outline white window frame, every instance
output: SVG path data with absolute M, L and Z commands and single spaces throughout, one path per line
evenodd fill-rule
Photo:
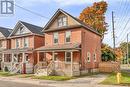
M 68 43 L 70 43 L 71 42 L 71 31 L 70 31 L 66 31 L 65 34 L 65 42 Z M 69 34 L 70 38 L 70 41 L 68 42 L 67 41 L 67 33 L 69 32 L 70 36 Z
M 91 53 L 89 52 L 87 52 L 87 62 L 90 62 L 91 58 Z
M 95 63 L 97 60 L 97 56 L 95 52 L 94 51 L 93 57 Z
M 20 39 L 16 39 L 16 48 L 19 48 L 20 46 Z
M 27 37 L 25 37 L 24 40 L 24 48 L 28 48 L 29 46 L 29 38 Z M 27 45 L 26 47 L 25 45 L 26 43 Z
M 59 33 L 58 32 L 54 32 L 53 35 L 53 43 L 56 44 L 58 44 L 59 40 Z M 58 40 L 57 43 L 55 43 L 55 37 L 58 37 L 56 39 Z M 57 36 L 54 35 L 58 34 L 57 35 Z
M 58 25 L 58 27 L 61 27 L 69 25 L 67 23 L 67 17 L 66 16 L 62 16 L 60 17 L 59 17 L 57 21 Z M 65 19 L 65 20 L 64 21 L 64 19 Z
M 23 34 L 24 30 L 24 27 L 22 25 L 19 29 L 19 34 Z
M 0 48 L 4 47 L 3 46 L 3 42 L 4 41 L 0 40 Z
M 71 63 L 71 59 L 72 61 L 71 56 L 71 52 L 67 51 L 69 52 L 65 52 L 65 63 Z M 70 53 L 70 57 L 67 57 L 67 53 Z M 70 58 L 70 61 L 67 61 L 67 58 Z

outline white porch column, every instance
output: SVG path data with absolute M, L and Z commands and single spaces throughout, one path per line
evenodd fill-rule
M 11 60 L 11 73 L 13 69 L 13 67 L 14 57 L 14 53 L 12 53 Z
M 22 53 L 22 66 L 21 73 L 25 74 L 26 72 L 26 60 L 25 53 Z
M 2 55 L 2 67 L 1 67 L 3 71 L 5 71 L 4 66 L 5 68 L 4 63 L 4 52 Z
M 22 63 L 25 63 L 25 53 L 22 53 Z
M 71 50 L 71 76 L 73 76 L 73 52 Z
M 2 55 L 2 62 L 4 62 L 4 52 Z

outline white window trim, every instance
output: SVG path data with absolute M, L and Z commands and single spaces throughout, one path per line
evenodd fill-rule
M 71 54 L 71 52 L 70 51 L 65 52 L 65 63 L 70 64 L 71 63 L 71 61 L 69 62 L 67 61 L 67 57 L 66 54 L 67 54 L 67 52 L 69 52 Z M 70 58 L 71 58 L 71 55 L 70 55 Z M 72 59 L 71 60 L 72 60 Z
M 68 24 L 67 20 L 68 22 L 67 16 L 62 16 L 58 18 L 57 21 L 57 26 L 60 27 L 66 26 L 68 25 Z M 63 17 L 64 18 L 66 18 L 66 25 L 63 25 Z M 62 25 L 60 26 L 59 25 L 59 19 L 61 19 L 62 21 L 61 20 Z
M 53 35 L 53 44 L 57 44 L 59 43 L 59 34 L 60 33 L 56 32 L 54 32 Z M 58 42 L 56 43 L 55 43 L 54 36 L 55 33 L 57 33 L 58 35 Z
M 20 47 L 20 42 L 19 39 L 17 39 L 15 40 L 16 46 L 14 47 L 19 48 Z M 17 41 L 18 41 L 18 44 L 17 44 Z M 17 46 L 18 45 L 18 46 Z
M 94 51 L 93 59 L 94 57 L 94 62 L 98 61 L 97 60 L 97 55 Z
M 71 42 L 71 38 L 72 32 L 70 31 L 65 31 L 65 43 L 70 43 Z M 70 42 L 67 42 L 66 39 L 66 33 L 69 32 L 70 32 Z
M 29 39 L 30 38 L 26 37 L 24 39 L 24 45 L 23 43 L 24 46 L 22 47 L 27 48 L 29 47 Z M 25 42 L 27 39 L 27 46 L 25 46 Z M 25 39 L 26 39 L 26 40 L 25 41 Z
M 90 62 L 91 58 L 91 53 L 89 52 L 87 52 L 87 62 Z M 89 61 L 88 59 L 89 56 Z

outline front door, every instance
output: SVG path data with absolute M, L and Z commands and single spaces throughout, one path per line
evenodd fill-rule
M 55 69 L 58 69 L 58 64 L 59 60 L 58 57 L 58 53 L 56 53 L 55 52 L 54 57 Z

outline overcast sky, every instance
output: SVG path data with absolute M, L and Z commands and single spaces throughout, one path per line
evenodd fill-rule
M 42 15 L 48 18 L 52 18 L 51 17 L 58 8 L 60 8 L 66 11 L 72 15 L 78 17 L 80 13 L 85 7 L 90 6 L 95 2 L 102 1 L 100 0 L 15 0 L 16 5 L 18 5 L 25 8 Z M 108 9 L 106 15 L 106 21 L 108 24 L 109 25 L 107 34 L 105 35 L 104 42 L 105 43 L 110 44 L 108 45 L 113 46 L 112 39 L 112 34 L 111 17 L 111 12 L 114 11 L 115 15 L 115 25 L 116 43 L 117 47 L 121 41 L 125 41 L 126 33 L 129 32 L 128 28 L 130 27 L 129 24 L 125 27 L 127 28 L 125 30 L 124 27 L 130 16 L 129 17 L 128 11 L 130 11 L 130 0 L 104 0 L 108 2 Z M 15 24 L 20 20 L 34 24 L 40 26 L 44 27 L 44 26 L 48 21 L 49 19 L 44 18 L 37 15 L 33 14 L 18 7 L 15 7 L 15 12 L 14 16 L 12 16 L 0 17 L 0 26 L 11 28 L 14 28 Z M 123 19 L 124 17 L 124 21 Z

